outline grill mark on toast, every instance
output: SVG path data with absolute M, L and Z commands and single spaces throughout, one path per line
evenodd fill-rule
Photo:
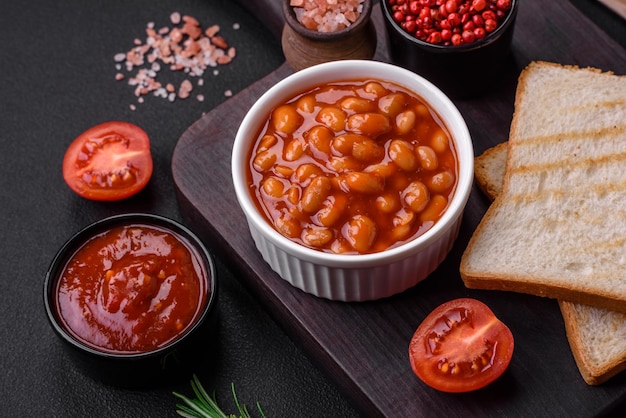
M 515 141 L 512 139 L 508 142 L 521 149 L 525 147 L 541 147 L 546 148 L 563 141 L 579 141 L 591 138 L 610 139 L 616 139 L 621 135 L 626 134 L 626 120 L 624 124 L 618 125 L 614 125 L 591 130 L 579 131 L 561 132 L 556 134 L 530 137 Z M 623 112 L 626 113 L 626 107 Z M 624 145 L 626 148 L 626 143 Z
M 502 197 L 511 200 L 522 200 L 529 201 L 543 199 L 549 194 L 567 194 L 584 193 L 588 190 L 594 190 L 599 197 L 609 192 L 614 192 L 618 191 L 626 193 L 626 149 L 618 154 L 605 155 L 594 158 L 588 158 L 575 161 L 561 161 L 544 164 L 522 166 L 514 168 L 508 167 L 510 179 L 515 176 L 514 184 L 531 184 L 521 192 L 513 191 L 511 184 L 507 182 L 506 186 L 507 190 L 502 193 Z M 591 177 L 596 173 L 600 173 L 594 182 L 575 182 L 575 180 Z M 620 169 L 621 179 L 609 178 L 609 175 Z M 515 180 L 520 177 L 536 177 L 535 180 Z M 565 181 L 569 178 L 576 179 L 573 181 Z M 560 184 L 556 180 L 561 180 Z

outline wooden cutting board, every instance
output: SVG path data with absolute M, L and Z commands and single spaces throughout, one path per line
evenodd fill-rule
M 488 206 L 488 200 L 475 188 L 467 206 L 459 238 L 449 257 L 429 278 L 412 289 L 388 299 L 364 303 L 343 303 L 320 299 L 293 288 L 274 273 L 257 253 L 235 196 L 230 175 L 230 153 L 237 128 L 246 111 L 259 96 L 275 83 L 293 72 L 288 64 L 283 64 L 272 73 L 206 114 L 184 133 L 177 144 L 172 157 L 172 171 L 182 215 L 215 253 L 251 290 L 290 335 L 342 389 L 366 416 L 406 417 L 471 415 L 476 416 L 588 416 L 598 414 L 615 402 L 626 399 L 626 372 L 600 387 L 590 387 L 584 383 L 573 360 L 556 301 L 508 292 L 471 291 L 463 286 L 458 271 L 460 257 L 472 233 Z M 511 56 L 506 58 L 506 73 L 489 85 L 485 97 L 455 102 L 470 128 L 477 154 L 507 138 L 512 115 L 516 81 L 521 69 L 532 60 L 543 60 L 598 68 L 626 75 L 626 51 L 592 23 L 568 2 L 525 0 L 520 5 Z M 508 370 L 496 383 L 478 392 L 456 395 L 445 394 L 429 389 L 413 375 L 408 360 L 408 343 L 416 327 L 433 308 L 450 299 L 469 296 L 483 300 L 512 329 L 516 343 L 514 357 Z M 258 16 L 279 39 L 283 23 L 279 1 L 239 0 Z M 380 38 L 375 59 L 388 61 L 386 38 L 380 6 L 376 5 L 372 15 Z

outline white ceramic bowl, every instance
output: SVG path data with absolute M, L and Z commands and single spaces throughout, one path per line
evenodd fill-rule
M 417 284 L 434 271 L 447 256 L 458 234 L 463 212 L 472 188 L 474 155 L 472 141 L 464 119 L 449 98 L 430 82 L 412 72 L 393 65 L 380 62 L 363 60 L 344 60 L 320 64 L 300 71 L 280 81 L 261 96 L 248 111 L 239 128 L 234 142 L 232 154 L 232 176 L 238 201 L 246 217 L 251 234 L 257 248 L 266 262 L 286 281 L 305 292 L 328 299 L 343 301 L 363 301 L 379 299 L 399 293 Z M 370 78 L 389 81 L 407 88 L 422 98 L 438 114 L 453 138 L 458 160 L 457 186 L 452 199 L 443 216 L 426 233 L 402 245 L 377 253 L 357 255 L 334 254 L 311 249 L 290 240 L 275 230 L 258 210 L 248 188 L 246 174 L 250 149 L 273 108 L 301 92 L 327 82 Z

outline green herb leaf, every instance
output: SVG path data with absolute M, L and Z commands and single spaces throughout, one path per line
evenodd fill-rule
M 240 404 L 235 391 L 234 383 L 231 384 L 231 390 L 235 404 L 239 412 L 239 416 L 232 414 L 225 414 L 218 405 L 215 394 L 211 398 L 204 389 L 195 373 L 191 382 L 192 389 L 195 395 L 195 399 L 191 399 L 186 396 L 176 392 L 172 393 L 183 402 L 177 404 L 177 414 L 183 417 L 190 418 L 252 418 L 245 404 Z M 261 418 L 267 418 L 260 405 L 257 401 L 257 408 L 260 414 Z

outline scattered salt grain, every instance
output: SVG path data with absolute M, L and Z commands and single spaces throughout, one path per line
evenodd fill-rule
M 198 20 L 191 16 L 175 12 L 170 15 L 171 28 L 166 26 L 155 30 L 155 22 L 148 22 L 145 30 L 146 36 L 145 42 L 135 37 L 132 49 L 124 53 L 116 53 L 113 58 L 116 65 L 116 81 L 128 79 L 127 84 L 134 87 L 134 94 L 138 99 L 138 103 L 143 103 L 143 96 L 151 93 L 155 96 L 165 98 L 172 103 L 177 98 L 184 99 L 189 97 L 194 86 L 187 77 L 176 87 L 172 82 L 162 83 L 156 79 L 165 67 L 174 72 L 183 72 L 189 77 L 198 77 L 197 86 L 204 85 L 203 75 L 208 68 L 213 68 L 213 76 L 220 73 L 215 67 L 228 64 L 236 57 L 236 51 L 219 33 L 220 29 L 219 25 L 213 25 L 203 30 Z M 204 95 L 196 94 L 197 101 L 204 101 Z M 122 67 L 129 73 L 129 77 L 122 73 Z M 224 95 L 231 96 L 232 92 L 228 89 Z M 235 23 L 232 28 L 239 29 L 239 24 Z M 136 106 L 132 104 L 130 109 L 135 110 Z
M 205 35 L 210 38 L 214 37 L 219 31 L 220 29 L 219 25 L 212 25 L 205 30 Z
M 188 80 L 184 80 L 181 84 L 178 93 L 178 97 L 182 99 L 184 99 L 188 98 L 193 88 L 192 83 Z
M 225 96 L 227 97 L 231 97 L 233 94 L 231 90 L 226 90 L 224 93 Z

